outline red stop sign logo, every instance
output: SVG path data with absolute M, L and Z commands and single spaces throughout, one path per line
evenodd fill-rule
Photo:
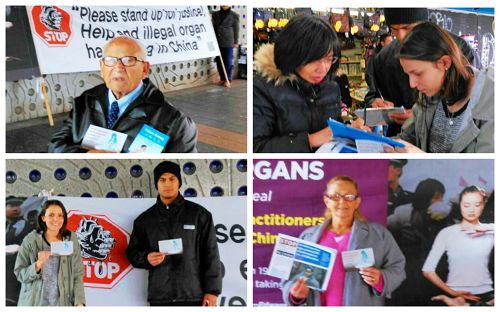
M 76 234 L 79 240 L 85 272 L 84 277 L 84 284 L 86 287 L 101 288 L 112 288 L 131 271 L 132 267 L 126 257 L 126 250 L 130 237 L 129 233 L 116 224 L 109 218 L 105 215 L 85 213 L 73 210 L 68 212 L 68 219 L 67 228 Z
M 31 15 L 33 23 L 34 31 L 41 40 L 49 46 L 67 46 L 72 36 L 71 23 L 71 15 L 57 6 L 34 6 L 31 10 Z

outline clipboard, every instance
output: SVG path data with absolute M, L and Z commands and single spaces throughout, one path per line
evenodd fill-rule
M 370 140 L 384 143 L 389 145 L 393 147 L 397 147 L 404 148 L 405 146 L 404 144 L 389 138 L 366 132 L 362 130 L 347 126 L 344 124 L 330 118 L 327 122 L 335 137 L 347 138 L 355 140 Z

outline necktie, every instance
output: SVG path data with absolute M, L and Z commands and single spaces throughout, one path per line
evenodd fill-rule
M 108 129 L 111 129 L 118 118 L 119 110 L 118 104 L 117 101 L 114 101 L 111 106 L 111 108 L 108 115 Z

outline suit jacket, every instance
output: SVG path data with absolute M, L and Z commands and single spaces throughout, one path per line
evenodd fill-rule
M 227 12 L 223 12 L 222 9 L 212 13 L 212 21 L 217 39 L 218 43 L 221 48 L 228 48 L 233 47 L 234 44 L 238 44 L 239 34 L 239 15 L 231 10 L 231 9 Z

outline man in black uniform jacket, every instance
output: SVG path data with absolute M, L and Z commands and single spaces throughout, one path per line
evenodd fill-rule
M 222 274 L 215 230 L 211 214 L 206 209 L 199 205 L 183 198 L 179 191 L 182 182 L 179 164 L 168 161 L 163 161 L 154 170 L 154 181 L 159 193 L 156 204 L 151 207 L 136 218 L 128 247 L 126 251 L 127 258 L 134 267 L 149 270 L 148 291 L 148 302 L 153 306 L 215 306 L 222 287 Z M 183 253 L 169 255 L 159 251 L 159 241 L 181 239 Z
M 389 163 L 388 184 L 388 200 L 387 215 L 389 216 L 394 213 L 395 209 L 399 206 L 407 204 L 411 202 L 413 193 L 404 190 L 400 184 L 399 180 L 402 175 L 403 171 L 403 167 L 407 164 L 408 160 L 406 159 L 391 159 Z

